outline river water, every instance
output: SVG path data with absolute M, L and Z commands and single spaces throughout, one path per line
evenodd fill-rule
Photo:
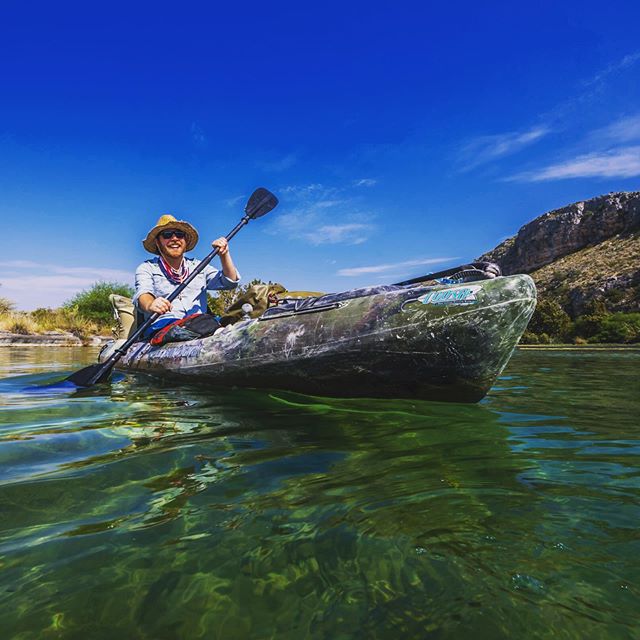
M 79 349 L 1 348 L 0 353 L 0 638 L 188 638 L 367 639 L 371 638 L 582 639 L 636 638 L 640 636 L 640 352 L 519 351 L 487 398 L 476 406 L 405 401 L 319 399 L 280 391 L 233 390 L 212 392 L 127 376 L 106 387 L 72 395 L 25 394 L 24 387 L 48 382 L 94 358 L 96 352 Z

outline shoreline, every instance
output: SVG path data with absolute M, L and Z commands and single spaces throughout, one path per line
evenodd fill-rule
M 598 343 L 579 345 L 569 344 L 523 345 L 517 345 L 516 349 L 527 350 L 555 350 L 578 351 L 611 351 L 615 350 L 624 351 L 640 351 L 640 344 L 608 343 Z
M 82 339 L 72 333 L 56 332 L 47 332 L 40 334 L 17 334 L 0 331 L 0 347 L 28 346 L 71 347 L 94 347 L 101 346 L 113 339 L 111 336 L 95 335 Z M 595 343 L 582 345 L 568 344 L 522 345 L 517 345 L 516 349 L 523 350 L 553 350 L 576 351 L 640 351 L 640 344 Z
M 65 347 L 93 347 L 100 346 L 112 339 L 111 336 L 107 336 L 93 335 L 83 339 L 71 333 L 61 332 L 47 332 L 40 334 L 18 334 L 2 331 L 0 331 L 0 347 L 30 346 Z

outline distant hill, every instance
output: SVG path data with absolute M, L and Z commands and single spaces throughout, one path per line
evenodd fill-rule
M 609 311 L 640 312 L 640 192 L 620 192 L 599 196 L 589 200 L 577 202 L 541 215 L 522 227 L 515 235 L 478 259 L 497 262 L 505 274 L 529 273 L 536 282 L 540 299 L 557 301 L 573 319 L 578 317 L 596 301 L 603 303 Z

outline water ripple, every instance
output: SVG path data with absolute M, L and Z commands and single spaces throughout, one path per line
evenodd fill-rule
M 637 607 L 640 585 L 637 524 L 640 519 L 640 442 L 637 426 L 640 398 L 628 390 L 640 358 L 629 354 L 520 353 L 484 402 L 474 406 L 370 399 L 333 400 L 277 391 L 226 390 L 208 391 L 128 376 L 109 385 L 72 395 L 21 393 L 25 386 L 49 382 L 93 358 L 93 354 L 31 350 L 0 352 L 0 623 L 8 637 L 99 637 L 103 630 L 126 637 L 322 638 L 461 637 L 474 634 L 489 638 L 631 638 L 640 623 Z

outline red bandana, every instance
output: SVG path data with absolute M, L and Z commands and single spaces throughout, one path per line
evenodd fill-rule
M 164 274 L 172 283 L 179 284 L 185 280 L 189 274 L 189 270 L 185 260 L 182 260 L 180 268 L 176 270 L 168 264 L 162 255 L 160 255 L 160 265 Z

